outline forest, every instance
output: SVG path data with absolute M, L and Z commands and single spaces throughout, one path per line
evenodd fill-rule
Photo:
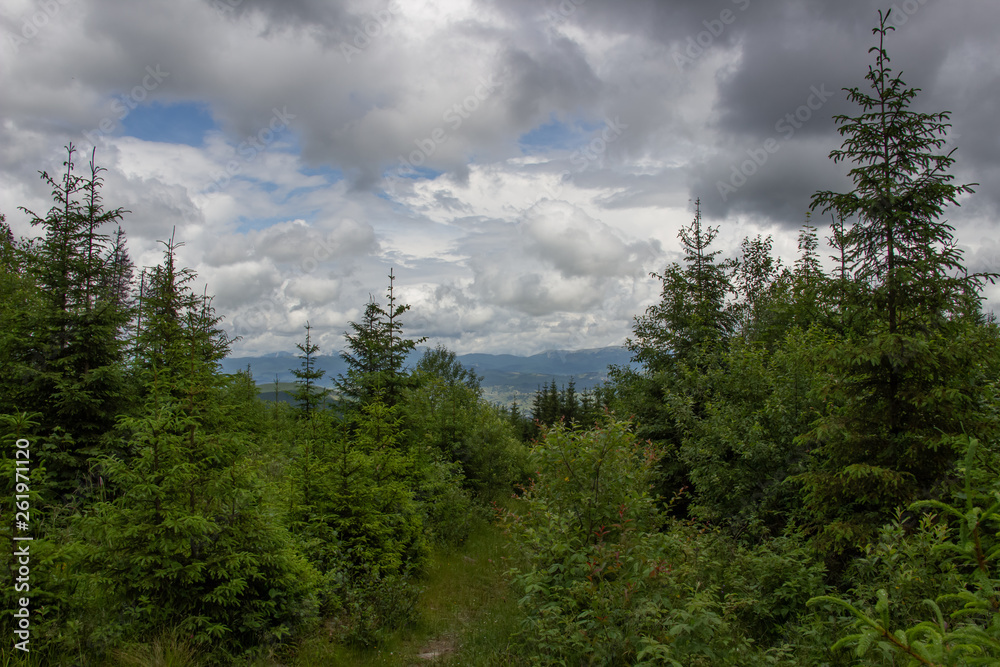
M 865 88 L 845 89 L 858 114 L 834 117 L 844 142 L 829 158 L 844 166 L 854 189 L 813 194 L 792 265 L 776 258 L 771 237 L 745 238 L 737 256 L 726 258 L 713 245 L 720 228 L 702 223 L 700 202 L 678 236 L 684 259 L 651 276 L 661 285 L 659 302 L 635 317 L 627 344 L 634 360 L 593 391 L 546 384 L 527 413 L 484 400 L 478 377 L 443 346 L 428 350 L 412 368 L 404 359 L 423 339 L 408 338 L 394 271 L 343 337 L 348 373 L 324 379 L 311 325 L 301 332 L 294 404 L 265 401 L 249 371 L 226 375 L 218 367 L 233 347 L 208 294 L 194 291 L 195 273 L 177 264 L 178 239 L 165 239 L 159 266 L 134 267 L 120 223 L 129 212 L 105 205 L 101 167 L 69 146 L 61 174 L 41 173 L 54 203 L 45 214 L 26 211 L 39 235 L 17 238 L 0 218 L 0 416 L 4 557 L 2 665 L 320 665 L 341 664 L 568 665 L 996 665 L 1000 661 L 1000 331 L 982 296 L 997 274 L 970 272 L 945 213 L 977 185 L 952 183 L 953 152 L 944 152 L 950 114 L 917 112 L 910 107 L 918 93 L 893 72 L 883 39 L 892 28 L 882 19 Z M 478 588 L 447 649 L 416 657 L 399 650 L 406 638 L 429 627 L 428 614 L 464 595 L 457 583 L 430 606 L 434 577 L 461 582 L 466 573 Z

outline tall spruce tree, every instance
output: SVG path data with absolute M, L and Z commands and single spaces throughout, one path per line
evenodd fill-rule
M 311 325 L 307 322 L 305 326 L 306 332 L 305 342 L 296 345 L 302 354 L 298 356 L 301 362 L 300 369 L 291 370 L 296 379 L 296 387 L 293 396 L 302 412 L 305 419 L 309 420 L 314 416 L 317 409 L 322 405 L 326 395 L 326 390 L 321 387 L 317 387 L 316 383 L 325 375 L 325 371 L 316 367 L 316 356 L 320 348 L 311 341 Z
M 895 506 L 933 492 L 934 485 L 947 473 L 955 457 L 949 439 L 965 430 L 983 438 L 993 426 L 982 407 L 984 378 L 976 376 L 975 349 L 980 289 L 987 276 L 967 274 L 949 224 L 940 219 L 947 204 L 957 204 L 957 196 L 972 191 L 971 185 L 952 185 L 952 152 L 941 154 L 949 113 L 918 113 L 908 108 L 919 89 L 908 88 L 899 76 L 892 73 L 884 43 L 891 26 L 881 13 L 874 63 L 867 76 L 871 90 L 847 89 L 849 99 L 861 107 L 860 116 L 835 116 L 845 143 L 829 155 L 835 162 L 850 161 L 854 189 L 848 193 L 817 192 L 811 206 L 852 224 L 833 230 L 842 253 L 841 276 L 845 332 L 826 357 L 832 381 L 824 391 L 831 408 L 806 437 L 816 457 L 814 470 L 802 476 L 809 506 L 820 518 L 828 542 L 845 549 L 867 540 Z
M 235 396 L 224 388 L 226 381 L 216 363 L 228 353 L 231 342 L 224 332 L 207 296 L 192 292 L 193 271 L 176 268 L 176 242 L 165 243 L 164 262 L 150 272 L 145 297 L 147 313 L 139 344 L 139 370 L 145 389 L 140 414 L 120 420 L 129 450 L 126 456 L 103 456 L 99 464 L 119 494 L 113 501 L 97 503 L 87 525 L 100 544 L 90 556 L 110 584 L 109 596 L 119 605 L 118 612 L 139 633 L 150 633 L 164 627 L 176 627 L 202 645 L 212 644 L 233 654 L 262 640 L 285 635 L 315 607 L 315 594 L 308 591 L 316 572 L 298 555 L 287 531 L 264 508 L 263 488 L 245 459 L 246 446 L 240 434 L 231 431 L 232 422 L 225 410 L 239 407 L 225 403 Z
M 26 314 L 32 335 L 21 342 L 23 349 L 15 355 L 21 380 L 13 389 L 11 400 L 16 409 L 42 413 L 43 430 L 39 458 L 44 461 L 58 490 L 65 493 L 74 491 L 88 475 L 87 459 L 99 453 L 117 415 L 126 409 L 128 401 L 122 371 L 124 345 L 123 334 L 131 318 L 127 295 L 130 288 L 131 266 L 120 227 L 113 241 L 102 229 L 121 220 L 125 212 L 122 208 L 104 210 L 101 194 L 103 168 L 97 166 L 92 154 L 87 177 L 76 174 L 75 149 L 70 143 L 61 178 L 42 172 L 41 177 L 50 187 L 55 204 L 44 217 L 22 208 L 45 233 L 39 241 L 26 247 L 29 257 L 23 264 L 26 275 L 38 289 L 39 306 Z
M 381 391 L 386 339 L 384 321 L 384 311 L 372 296 L 366 306 L 361 322 L 349 322 L 353 333 L 345 333 L 347 348 L 340 353 L 341 358 L 348 364 L 348 371 L 338 377 L 336 384 L 341 394 L 354 404 L 361 404 L 374 398 Z
M 671 366 L 678 361 L 697 363 L 695 360 L 705 353 L 718 350 L 721 343 L 732 333 L 736 322 L 733 311 L 726 306 L 726 298 L 731 289 L 728 263 L 716 261 L 720 251 L 708 250 L 718 233 L 718 228 L 703 226 L 699 199 L 695 203 L 695 217 L 689 225 L 682 228 L 678 234 L 685 251 L 684 266 L 674 263 L 662 274 L 651 274 L 662 282 L 660 302 L 650 307 L 643 316 L 637 317 L 633 329 L 635 338 L 628 341 L 627 346 L 633 353 L 633 360 L 654 372 Z

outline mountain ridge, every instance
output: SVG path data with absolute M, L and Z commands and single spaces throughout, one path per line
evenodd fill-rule
M 577 350 L 549 350 L 527 356 L 506 354 L 474 353 L 456 355 L 458 362 L 481 376 L 485 397 L 494 402 L 523 404 L 545 383 L 554 382 L 558 385 L 565 385 L 572 377 L 578 390 L 585 390 L 607 380 L 609 365 L 627 366 L 631 361 L 631 353 L 621 346 Z M 295 379 L 291 371 L 301 363 L 294 353 L 278 353 L 249 357 L 229 357 L 220 362 L 223 373 L 234 373 L 249 367 L 256 383 L 263 388 L 277 382 L 291 382 Z M 319 385 L 331 387 L 336 376 L 346 373 L 348 367 L 338 354 L 316 356 L 317 367 L 326 372 Z M 407 356 L 407 366 L 412 367 L 428 348 L 419 348 Z

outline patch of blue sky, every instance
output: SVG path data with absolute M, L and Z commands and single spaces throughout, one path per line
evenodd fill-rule
M 202 147 L 206 132 L 219 129 L 206 104 L 190 102 L 171 104 L 153 102 L 138 106 L 130 111 L 121 121 L 121 134 L 147 141 L 187 145 L 195 147 Z
M 323 165 L 316 167 L 310 167 L 300 166 L 297 171 L 299 175 L 307 177 L 310 184 L 290 188 L 279 203 L 286 204 L 307 193 L 327 188 L 344 180 L 344 174 L 342 170 L 328 165 Z
M 444 171 L 432 169 L 428 167 L 417 166 L 413 166 L 405 164 L 400 164 L 384 173 L 385 177 L 393 177 L 414 180 L 423 180 L 421 179 L 433 180 L 444 173 Z
M 236 232 L 241 233 L 246 233 L 249 231 L 258 231 L 267 229 L 277 224 L 287 222 L 291 220 L 300 219 L 309 224 L 313 224 L 317 219 L 318 211 L 313 210 L 311 211 L 296 211 L 294 215 L 277 217 L 261 217 L 239 216 Z
M 427 167 L 412 166 L 404 163 L 397 163 L 396 165 L 384 171 L 383 176 L 384 189 L 376 192 L 376 196 L 387 201 L 394 202 L 394 185 L 401 180 L 408 180 L 412 181 L 423 180 L 433 180 L 442 175 L 444 171 L 432 169 Z
M 315 168 L 303 166 L 297 170 L 302 174 L 309 177 L 320 176 L 324 178 L 329 185 L 340 181 L 344 179 L 344 175 L 342 170 L 328 165 L 323 165 Z
M 603 123 L 578 120 L 570 122 L 561 121 L 553 114 L 547 122 L 536 127 L 520 136 L 518 141 L 524 154 L 536 154 L 554 150 L 571 150 L 581 147 L 591 140 L 593 133 L 603 127 Z

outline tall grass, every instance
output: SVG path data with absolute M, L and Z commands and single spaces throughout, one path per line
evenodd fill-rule
M 290 664 L 299 667 L 342 665 L 401 667 L 415 664 L 468 666 L 517 664 L 510 658 L 510 641 L 519 624 L 517 605 L 509 592 L 505 574 L 510 566 L 508 540 L 499 527 L 483 522 L 476 526 L 467 541 L 459 548 L 438 548 L 433 554 L 422 585 L 418 620 L 412 626 L 398 630 L 381 646 L 369 650 L 338 644 L 324 631 L 302 642 Z

